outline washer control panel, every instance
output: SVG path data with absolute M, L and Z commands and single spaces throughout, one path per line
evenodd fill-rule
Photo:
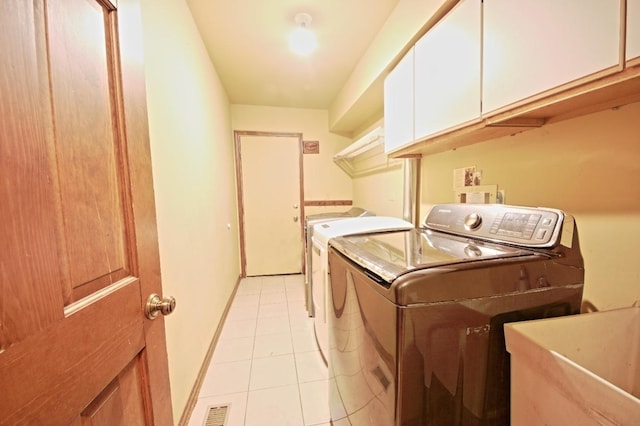
M 535 208 L 494 204 L 489 205 L 481 204 L 445 204 L 433 206 L 423 222 L 424 228 L 446 232 L 458 235 L 527 247 L 552 247 L 559 243 L 560 236 L 564 215 L 563 211 L 547 208 Z

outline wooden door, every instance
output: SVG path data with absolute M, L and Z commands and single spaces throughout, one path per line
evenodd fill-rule
M 304 216 L 301 191 L 302 185 L 301 134 L 291 134 L 248 132 L 236 132 L 236 151 L 237 155 L 240 208 L 242 272 L 244 276 L 252 276 L 301 273 L 304 253 L 302 244 Z
M 163 318 L 147 320 L 143 309 L 148 296 L 161 290 L 145 99 L 138 0 L 107 0 L 5 0 L 0 16 L 0 248 L 0 425 L 28 424 L 57 425 L 171 425 L 172 419 Z

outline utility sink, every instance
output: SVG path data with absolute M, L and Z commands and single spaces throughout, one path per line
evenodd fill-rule
M 548 319 L 505 324 L 506 347 L 511 356 L 511 425 L 638 425 L 640 421 L 640 307 L 637 302 L 634 307 Z

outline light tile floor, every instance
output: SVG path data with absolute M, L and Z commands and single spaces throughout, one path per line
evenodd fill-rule
M 202 426 L 209 406 L 230 404 L 227 426 L 250 426 L 289 425 L 294 426 L 329 425 L 328 392 L 328 377 L 327 370 L 316 345 L 312 319 L 308 317 L 305 307 L 304 278 L 301 274 L 282 276 L 256 277 L 245 278 L 241 281 L 225 322 L 199 395 L 198 401 L 189 422 L 189 426 Z

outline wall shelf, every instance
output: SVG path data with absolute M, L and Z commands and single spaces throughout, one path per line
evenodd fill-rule
M 338 153 L 333 157 L 333 161 L 347 173 L 350 177 L 357 177 L 376 173 L 398 167 L 402 165 L 401 160 L 390 158 L 384 151 L 384 128 L 378 127 L 360 138 Z

